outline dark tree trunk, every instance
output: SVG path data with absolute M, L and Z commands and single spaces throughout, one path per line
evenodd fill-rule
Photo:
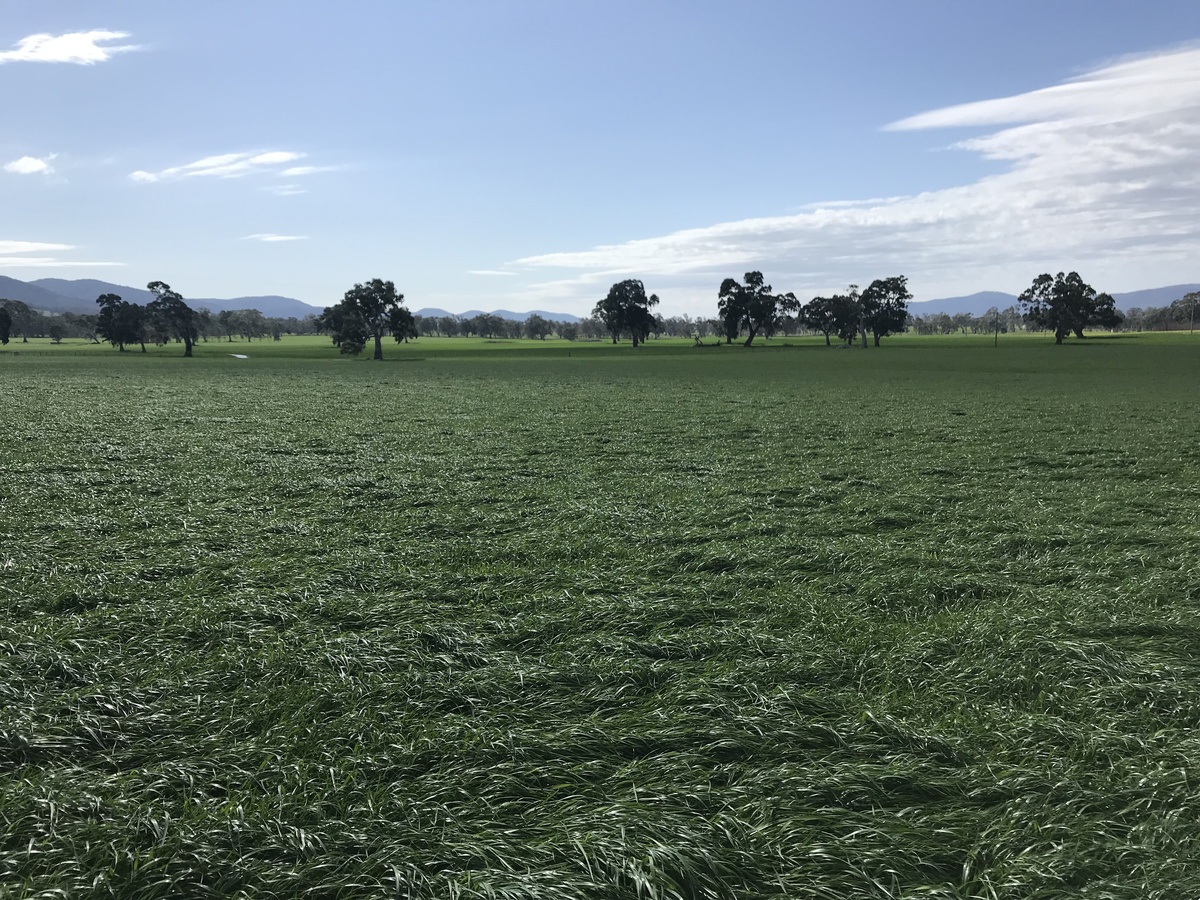
M 874 341 L 874 346 L 879 348 L 880 344 L 880 335 L 877 331 L 873 333 Z
M 187 357 L 192 357 L 193 353 L 193 340 L 189 337 L 185 337 L 184 340 L 185 351 L 184 356 Z
M 831 346 L 830 333 L 831 332 L 825 332 L 824 334 L 827 346 Z
M 373 360 L 383 360 L 382 347 L 382 339 L 381 332 L 377 331 L 374 334 L 374 351 Z

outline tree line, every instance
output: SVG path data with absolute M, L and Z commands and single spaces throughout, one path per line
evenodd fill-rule
M 113 294 L 105 294 L 96 300 L 100 310 L 97 314 L 63 313 L 41 313 L 22 301 L 0 299 L 0 344 L 8 344 L 11 339 L 47 338 L 56 343 L 68 338 L 89 340 L 95 343 L 108 342 L 119 349 L 150 344 L 161 346 L 172 342 L 185 343 L 182 336 L 162 307 L 151 309 L 155 302 L 145 305 L 130 303 Z M 270 338 L 278 341 L 286 334 L 314 334 L 318 332 L 317 316 L 293 317 L 269 317 L 254 309 L 213 312 L 205 308 L 192 310 L 192 341 L 243 339 L 247 341 Z
M 1189 293 L 1165 307 L 1133 308 L 1123 314 L 1108 293 L 1098 293 L 1076 273 L 1040 274 L 1014 305 L 1002 310 L 994 307 L 982 315 L 937 313 L 924 316 L 911 316 L 905 275 L 874 280 L 864 291 L 852 284 L 843 292 L 801 303 L 792 292 L 776 293 L 760 271 L 751 271 L 740 281 L 727 277 L 719 286 L 715 318 L 663 317 L 653 311 L 660 301 L 635 278 L 615 283 L 587 317 L 576 322 L 554 322 L 534 313 L 521 322 L 483 313 L 470 317 L 412 315 L 392 282 L 377 279 L 356 285 L 318 317 L 267 317 L 257 310 L 192 310 L 178 293 L 161 281 L 148 284 L 156 299 L 143 307 L 108 293 L 97 298 L 98 314 L 42 314 L 20 301 L 0 299 L 0 343 L 6 344 L 14 337 L 82 338 L 107 341 L 121 351 L 133 345 L 182 343 L 189 356 L 196 341 L 280 338 L 285 334 L 327 334 L 344 353 L 358 354 L 372 341 L 375 359 L 382 358 L 383 335 L 405 342 L 422 335 L 544 340 L 551 335 L 567 340 L 629 339 L 636 346 L 653 337 L 691 337 L 698 343 L 714 335 L 728 344 L 745 336 L 744 345 L 776 335 L 822 334 L 827 342 L 868 345 L 869 335 L 877 347 L 883 337 L 911 329 L 919 334 L 984 333 L 1030 330 L 1052 332 L 1058 344 L 1072 334 L 1082 338 L 1084 328 L 1137 331 L 1194 328 L 1200 292 Z
M 877 279 L 861 291 L 852 283 L 844 293 L 816 297 L 803 305 L 792 292 L 777 293 L 759 270 L 745 273 L 742 282 L 726 277 L 718 290 L 718 317 L 710 322 L 729 343 L 745 334 L 744 346 L 750 347 L 758 335 L 768 338 L 781 331 L 821 333 L 829 346 L 834 336 L 849 347 L 857 338 L 866 349 L 869 335 L 877 348 L 883 337 L 913 329 L 921 333 L 949 332 L 953 330 L 999 331 L 1002 314 L 1005 330 L 1025 329 L 1051 332 L 1059 345 L 1071 334 L 1082 339 L 1086 328 L 1120 329 L 1135 321 L 1139 331 L 1149 322 L 1194 322 L 1200 293 L 1189 293 L 1162 312 L 1135 310 L 1132 318 L 1118 310 L 1111 295 L 1097 291 L 1076 273 L 1040 274 L 1018 298 L 1017 304 L 1002 313 L 994 308 L 983 316 L 937 314 L 927 317 L 912 317 L 907 306 L 912 297 L 904 275 Z M 660 322 L 649 310 L 660 301 L 656 295 L 647 295 L 641 281 L 633 279 L 614 284 L 605 300 L 598 303 L 592 313 L 609 330 L 614 342 L 623 333 L 637 346 Z

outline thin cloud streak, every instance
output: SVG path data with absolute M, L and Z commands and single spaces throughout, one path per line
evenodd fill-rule
M 1095 284 L 1110 290 L 1195 277 L 1185 262 L 1200 250 L 1200 224 L 1194 216 L 1200 194 L 1200 47 L 1190 47 L 1121 60 L 1049 89 L 926 112 L 889 124 L 884 131 L 963 127 L 997 127 L 997 131 L 959 141 L 954 148 L 1008 163 L 1008 170 L 959 187 L 869 201 L 837 201 L 802 207 L 796 214 L 723 223 L 579 251 L 541 254 L 516 260 L 512 265 L 534 270 L 557 269 L 668 281 L 663 293 L 674 290 L 690 303 L 711 307 L 716 287 L 692 287 L 697 277 L 739 274 L 747 270 L 804 274 L 786 289 L 817 292 L 901 272 L 927 297 L 954 291 L 1020 287 L 1040 271 L 1077 268 Z M 567 290 L 593 289 L 590 279 L 543 282 Z
M 329 171 L 334 171 L 339 167 L 333 166 L 297 166 L 285 169 L 279 173 L 281 177 L 301 177 L 313 174 Z
M 243 240 L 251 240 L 270 243 L 306 240 L 308 236 L 292 235 L 285 235 L 270 233 L 261 233 L 244 236 Z
M 10 240 L 0 240 L 0 268 L 16 269 L 23 268 L 92 267 L 107 267 L 122 266 L 126 263 L 106 261 L 91 262 L 66 260 L 56 256 L 30 256 L 13 254 L 25 254 L 69 251 L 76 249 L 74 245 L 60 243 Z
M 41 33 L 28 36 L 18 41 L 13 50 L 0 51 L 0 65 L 15 62 L 65 63 L 83 65 L 92 65 L 110 60 L 115 54 L 139 50 L 137 45 L 100 45 L 130 37 L 129 33 L 116 31 L 94 30 L 86 32 L 75 32 L 58 35 Z
M 209 156 L 188 164 L 172 167 L 156 172 L 141 170 L 133 171 L 128 177 L 136 183 L 152 183 L 199 176 L 226 178 L 238 178 L 257 173 L 271 172 L 282 173 L 277 171 L 278 167 L 302 158 L 306 154 L 292 151 L 270 151 L 257 153 L 240 152 Z
M 62 251 L 74 249 L 73 245 L 58 243 L 38 242 L 7 240 L 0 240 L 0 255 L 4 255 L 31 252 Z
M 264 187 L 263 190 L 281 197 L 298 195 L 307 193 L 307 190 L 298 185 L 290 184 L 271 185 Z
M 51 257 L 6 257 L 0 256 L 0 268 L 18 269 L 23 268 L 78 268 L 101 267 L 119 267 L 127 265 L 121 262 L 103 261 L 72 261 Z

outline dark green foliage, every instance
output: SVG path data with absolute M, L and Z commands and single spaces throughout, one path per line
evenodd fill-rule
M 863 291 L 860 298 L 861 312 L 863 325 L 872 333 L 875 346 L 879 346 L 881 338 L 890 334 L 902 333 L 905 329 L 908 318 L 907 302 L 913 298 L 907 287 L 907 280 L 905 276 L 894 276 L 888 278 L 875 280 Z
M 610 334 L 614 344 L 618 342 L 621 334 L 629 333 L 634 347 L 644 342 L 655 326 L 655 319 L 651 309 L 659 303 L 659 297 L 653 294 L 647 297 L 643 283 L 636 279 L 629 279 L 613 285 L 603 301 L 597 302 L 592 315 L 600 320 Z
M 0 306 L 0 345 L 6 345 L 9 343 L 12 325 L 12 318 L 9 312 L 4 306 Z
M 779 318 L 786 313 L 799 309 L 799 303 L 792 293 L 775 295 L 760 271 L 746 272 L 744 285 L 731 278 L 725 279 L 721 284 L 718 301 L 718 313 L 728 344 L 744 330 L 749 333 L 744 345 L 749 347 L 760 330 L 769 338 L 777 326 Z
M 412 313 L 405 307 L 401 305 L 393 305 L 390 309 L 388 315 L 388 329 L 396 342 L 406 342 L 418 336 L 416 321 Z
M 1090 341 L 1067 355 L 1034 341 L 894 339 L 888 354 L 827 352 L 820 342 L 747 354 L 671 349 L 572 346 L 572 359 L 530 340 L 525 355 L 494 349 L 430 351 L 368 367 L 265 343 L 247 361 L 201 353 L 185 367 L 173 351 L 132 356 L 66 348 L 0 356 L 7 417 L 0 448 L 0 898 L 255 897 L 574 900 L 680 898 L 1184 898 L 1200 896 L 1200 784 L 1194 775 L 1200 719 L 1199 425 L 1192 416 L 1199 346 L 1183 335 L 1153 343 L 1139 336 Z
M 9 337 L 20 335 L 24 341 L 33 336 L 38 336 L 42 333 L 40 327 L 40 321 L 43 317 L 22 301 L 7 299 L 1 299 L 0 308 L 7 314 L 9 321 Z
M 193 354 L 193 345 L 198 336 L 196 313 L 184 301 L 181 295 L 164 282 L 154 281 L 148 284 L 147 289 L 157 297 L 147 305 L 146 310 L 151 319 L 158 321 L 169 335 L 182 341 L 185 349 L 184 356 L 190 358 Z
M 818 297 L 803 307 L 802 314 L 805 325 L 810 328 L 821 331 L 826 338 L 826 345 L 830 344 L 830 334 L 836 335 L 840 341 L 850 344 L 859 331 L 863 321 L 863 312 L 856 285 L 850 285 L 846 294 L 836 294 L 829 298 Z
M 538 314 L 532 314 L 524 321 L 524 329 L 526 336 L 532 339 L 537 339 L 544 340 L 548 335 L 552 333 L 554 328 L 553 324 Z
M 1020 295 L 1019 301 L 1028 322 L 1040 328 L 1053 331 L 1057 345 L 1062 343 L 1064 338 L 1072 333 L 1082 340 L 1085 328 L 1094 327 L 1115 328 L 1123 318 L 1116 308 L 1112 297 L 1106 293 L 1099 294 L 1074 271 L 1066 275 L 1060 272 L 1052 278 L 1047 272 L 1039 275 L 1030 287 Z
M 124 353 L 127 344 L 139 343 L 144 353 L 147 336 L 147 319 L 145 306 L 122 300 L 119 295 L 107 293 L 98 297 L 96 302 L 100 308 L 96 326 L 96 334 Z
M 356 285 L 345 293 L 343 300 L 334 306 L 326 308 L 320 319 L 321 327 L 329 332 L 342 353 L 357 355 L 361 353 L 368 339 L 374 339 L 374 360 L 382 360 L 382 335 L 389 331 L 399 342 L 416 336 L 415 321 L 412 315 L 403 305 L 404 296 L 396 292 L 393 282 L 376 278 Z
M 248 342 L 266 337 L 269 333 L 273 337 L 282 333 L 288 320 L 276 319 L 268 319 L 257 309 L 244 309 L 242 310 L 222 310 L 215 317 L 215 333 L 225 337 L 231 342 L 234 335 L 240 336 Z M 294 320 L 298 325 L 300 320 Z
M 816 297 L 801 308 L 801 320 L 805 327 L 823 333 L 827 347 L 831 344 L 830 335 L 837 332 L 837 321 L 833 298 Z

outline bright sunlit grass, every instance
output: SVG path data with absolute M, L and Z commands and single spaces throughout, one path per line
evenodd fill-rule
M 308 896 L 313 897 L 1186 897 L 1200 894 L 1200 792 L 1193 772 L 1200 745 L 1200 429 L 1196 393 L 1200 341 L 1131 335 L 1070 345 L 1006 336 L 892 340 L 868 352 L 825 349 L 820 339 L 775 339 L 761 349 L 514 342 L 511 346 L 447 339 L 388 346 L 384 363 L 341 358 L 324 338 L 199 346 L 192 361 L 173 347 L 142 354 L 75 346 L 10 345 L 0 357 L 6 424 L 0 440 L 0 897 Z

